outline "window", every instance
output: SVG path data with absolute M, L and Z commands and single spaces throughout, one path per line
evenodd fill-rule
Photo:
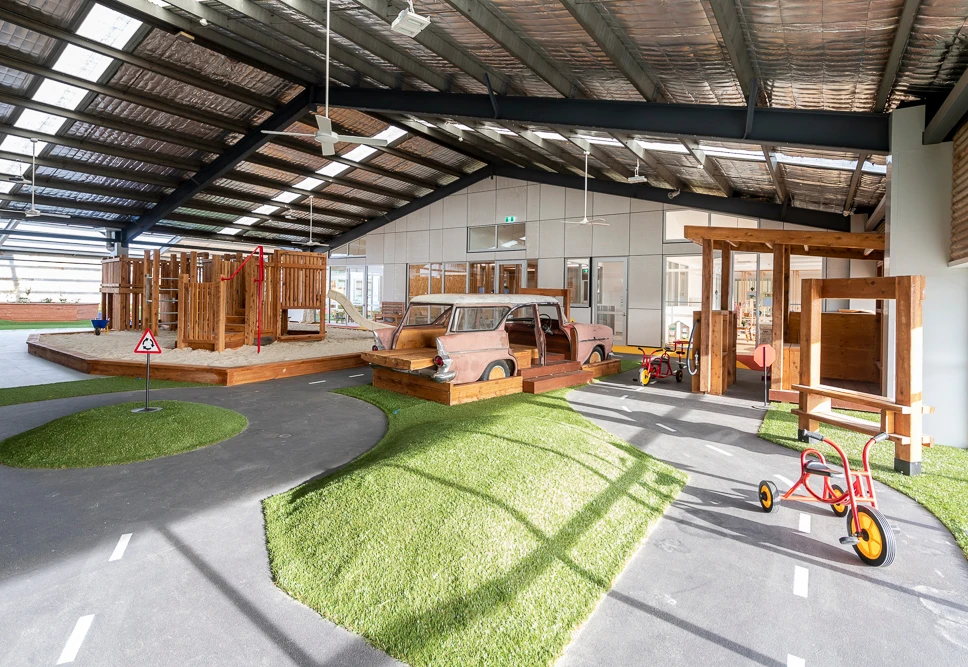
M 526 236 L 524 223 L 513 223 L 473 227 L 468 228 L 468 252 L 523 250 L 525 246 Z
M 534 259 L 529 259 L 527 262 L 527 287 L 532 288 L 538 288 L 538 260 Z
M 451 307 L 446 305 L 428 304 L 411 304 L 407 312 L 406 318 L 403 324 L 405 326 L 420 326 L 434 324 L 432 325 L 445 326 L 450 316 Z
M 666 304 L 672 306 L 682 306 L 689 305 L 689 266 L 670 260 L 667 265 L 666 278 Z
M 444 265 L 444 293 L 462 294 L 467 292 L 467 263 L 449 263 Z
M 408 297 L 411 299 L 417 296 L 429 294 L 430 279 L 430 265 L 426 264 L 410 264 L 409 268 Z
M 349 243 L 331 250 L 330 255 L 331 258 L 361 257 L 366 257 L 366 238 L 365 236 Z M 259 212 L 257 208 L 256 212 Z
M 453 331 L 458 332 L 491 331 L 498 327 L 509 312 L 509 308 L 504 306 L 485 307 L 457 308 Z
M 548 325 L 548 320 L 550 317 L 552 325 L 560 325 L 562 319 L 563 319 L 558 305 L 548 304 L 541 304 L 538 308 L 540 317 L 544 325 Z
M 589 307 L 589 269 L 590 261 L 587 257 L 578 259 L 566 259 L 566 286 L 569 291 L 569 298 L 573 307 Z
M 479 263 L 471 263 L 469 275 L 469 293 L 491 294 L 494 293 L 495 277 L 495 262 L 483 262 Z
M 664 231 L 664 242 L 679 242 L 686 241 L 684 234 L 684 227 L 688 225 L 695 226 L 709 226 L 709 214 L 706 212 L 689 209 L 665 210 Z
M 510 314 L 507 319 L 508 323 L 515 322 L 513 323 L 524 324 L 533 327 L 534 315 L 533 306 L 529 304 L 516 307 Z

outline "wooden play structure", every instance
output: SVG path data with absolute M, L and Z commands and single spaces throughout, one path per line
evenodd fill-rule
M 776 352 L 776 360 L 771 369 L 770 399 L 796 401 L 798 396 L 792 385 L 799 379 L 800 356 L 799 313 L 790 313 L 790 257 L 794 255 L 877 261 L 884 259 L 884 234 L 800 231 L 686 226 L 684 236 L 702 246 L 702 309 L 693 316 L 699 322 L 693 344 L 699 351 L 699 369 L 693 380 L 693 391 L 722 395 L 736 380 L 737 315 L 733 309 L 731 252 L 764 253 L 773 255 L 772 329 L 769 342 Z M 879 306 L 874 313 L 821 313 L 821 326 L 828 355 L 822 369 L 824 378 L 831 381 L 868 382 L 881 385 L 880 334 L 881 313 Z M 719 310 L 713 309 L 714 279 L 714 252 L 721 251 L 722 263 Z
M 800 429 L 815 432 L 820 421 L 872 436 L 884 431 L 895 444 L 895 470 L 910 475 L 920 473 L 921 445 L 930 445 L 932 440 L 922 432 L 923 414 L 933 412 L 933 408 L 922 404 L 922 305 L 925 280 L 923 276 L 890 277 L 846 279 L 807 279 L 802 284 L 802 313 L 800 325 L 800 383 L 792 386 L 799 394 L 799 408 L 793 411 L 798 416 Z M 822 382 L 823 359 L 829 349 L 823 344 L 824 338 L 822 315 L 823 299 L 845 299 L 845 297 L 895 301 L 895 369 L 894 398 L 827 385 Z M 880 412 L 880 423 L 872 422 L 832 412 L 832 401 L 837 399 L 860 405 L 866 410 Z
M 317 332 L 289 332 L 288 309 L 326 309 L 326 254 L 295 251 L 277 251 L 264 257 L 263 280 L 259 282 L 260 263 L 256 254 L 245 256 L 241 254 L 175 253 L 162 257 L 159 250 L 145 252 L 144 258 L 118 257 L 104 260 L 102 264 L 101 308 L 111 330 L 177 330 L 177 347 L 220 351 L 257 343 L 259 336 L 283 341 L 322 340 L 326 333 L 322 320 Z

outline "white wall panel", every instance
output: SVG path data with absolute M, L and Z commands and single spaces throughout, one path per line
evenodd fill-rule
M 528 188 L 525 186 L 501 189 L 496 191 L 496 203 L 495 216 L 490 222 L 504 223 L 507 216 L 514 216 L 517 222 L 524 222 L 530 219 L 528 215 Z
M 630 214 L 601 214 L 608 226 L 592 226 L 592 256 L 623 256 L 629 254 Z M 596 206 L 598 201 L 596 198 Z
M 663 203 L 637 199 L 631 199 L 631 213 L 650 211 L 662 211 L 663 207 Z
M 595 193 L 594 202 L 590 198 L 589 209 L 596 216 L 601 216 L 617 214 L 626 214 L 630 213 L 631 207 L 631 199 L 627 197 L 623 197 L 600 193 Z
M 440 262 L 443 260 L 442 245 L 442 230 L 429 230 L 429 261 L 434 262 Z
M 446 228 L 442 230 L 442 261 L 449 262 L 458 262 L 465 261 L 466 257 L 466 244 L 467 232 L 465 227 L 458 228 Z
M 540 219 L 540 200 L 541 184 L 527 184 L 527 195 L 528 199 L 527 218 L 528 221 L 536 221 Z
M 422 231 L 418 232 L 409 232 L 407 235 L 407 262 L 412 264 L 415 263 L 425 263 L 430 261 L 429 252 L 429 231 Z
M 539 236 L 539 256 L 547 258 L 554 257 L 563 257 L 565 245 L 565 226 L 563 221 L 559 220 L 543 220 L 540 225 Z
M 467 226 L 473 226 L 491 224 L 495 223 L 496 197 L 496 193 L 493 189 L 489 191 L 473 193 L 468 195 L 467 200 L 468 211 L 467 212 Z
M 565 243 L 564 247 L 565 257 L 589 257 L 592 245 L 592 225 L 587 225 L 569 224 L 565 221 L 564 226 Z
M 407 231 L 421 231 L 428 230 L 430 227 L 429 223 L 430 207 L 424 207 L 406 216 L 408 220 L 407 227 Z
M 658 346 L 662 342 L 661 319 L 661 310 L 637 309 L 629 309 L 628 314 L 628 324 L 627 345 L 634 346 Z
M 661 254 L 663 249 L 662 244 L 662 211 L 649 211 L 632 213 L 630 217 L 630 231 L 629 252 L 636 255 L 655 254 Z
M 384 235 L 367 235 L 366 240 L 366 263 L 379 265 L 384 263 Z
M 437 201 L 429 206 L 429 229 L 441 229 L 443 226 L 443 215 L 444 205 L 443 201 Z
M 390 233 L 382 235 L 382 241 L 384 246 L 383 259 L 384 264 L 392 264 L 396 262 L 396 241 L 395 234 Z
M 539 256 L 540 223 L 537 220 L 526 222 L 526 249 L 528 257 L 534 258 Z
M 496 184 L 494 177 L 488 177 L 469 186 L 466 190 L 467 194 L 473 193 L 477 193 L 489 191 L 494 191 Z
M 559 289 L 564 289 L 564 258 L 538 259 L 538 280 L 540 288 Z
M 590 323 L 591 309 L 584 307 L 572 307 L 570 312 L 572 321 L 579 323 L 583 323 L 587 324 Z
M 583 218 L 585 205 L 584 198 L 584 190 L 579 190 L 567 189 L 565 199 L 565 218 L 569 220 L 579 220 Z M 593 209 L 596 193 L 589 191 L 587 195 L 588 199 L 587 206 L 590 218 Z
M 540 186 L 540 220 L 560 220 L 564 218 L 565 210 L 565 190 L 560 187 L 542 184 Z
M 442 224 L 443 228 L 465 227 L 467 224 L 467 195 L 456 194 L 444 199 L 443 218 Z
M 630 308 L 660 309 L 662 305 L 662 289 L 663 259 L 662 255 L 649 255 L 645 256 L 630 256 L 628 262 L 629 283 L 628 292 L 628 302 Z

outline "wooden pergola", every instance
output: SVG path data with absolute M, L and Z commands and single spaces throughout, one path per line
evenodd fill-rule
M 731 305 L 732 269 L 731 252 L 773 254 L 773 305 L 772 346 L 776 352 L 776 360 L 772 368 L 771 393 L 782 391 L 784 384 L 784 348 L 789 312 L 790 257 L 794 255 L 861 260 L 884 260 L 885 238 L 883 234 L 815 231 L 793 231 L 715 227 L 685 226 L 684 237 L 702 246 L 702 296 L 698 337 L 700 354 L 698 376 L 693 388 L 703 393 L 722 394 L 735 379 L 735 358 L 736 324 Z M 722 268 L 719 311 L 713 309 L 714 279 L 714 253 L 721 250 Z

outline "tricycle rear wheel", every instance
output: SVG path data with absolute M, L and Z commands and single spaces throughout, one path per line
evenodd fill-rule
M 779 494 L 776 485 L 770 481 L 765 480 L 760 482 L 758 489 L 758 495 L 761 508 L 765 513 L 775 513 L 779 508 Z
M 845 504 L 831 504 L 831 507 L 836 516 L 841 517 L 847 515 L 849 508 L 849 504 L 843 503 Z M 843 489 L 838 485 L 832 485 L 831 490 L 835 496 L 839 496 L 845 493 Z

